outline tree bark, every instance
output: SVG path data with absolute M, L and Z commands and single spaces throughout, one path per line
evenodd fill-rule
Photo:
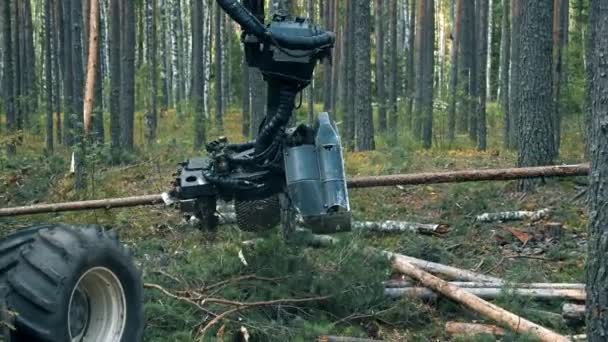
M 88 55 L 88 58 L 86 70 L 85 97 L 83 112 L 84 130 L 85 135 L 89 135 L 91 124 L 91 118 L 94 104 L 94 100 L 101 101 L 101 98 L 95 99 L 95 82 L 101 82 L 101 80 L 96 80 L 98 67 L 98 54 L 99 12 L 99 0 L 91 0 L 90 5 L 90 13 L 84 13 L 89 16 L 88 22 L 89 23 L 87 39 L 89 43 L 87 51 Z
M 344 139 L 345 149 L 354 150 L 355 143 L 356 127 L 355 102 L 356 75 L 355 56 L 355 31 L 356 27 L 355 22 L 355 4 L 356 0 L 349 0 L 347 3 L 347 14 L 345 21 L 347 22 L 344 39 L 345 43 L 344 51 L 346 59 L 345 66 L 346 85 L 347 89 L 346 104 L 343 121 L 345 126 L 344 131 Z
M 608 193 L 608 2 L 597 0 L 592 0 L 590 10 L 590 34 L 592 38 L 589 48 L 590 64 L 592 77 L 589 81 L 591 96 L 591 121 L 589 137 L 590 141 L 591 173 L 589 191 L 589 215 L 588 236 L 589 240 L 586 273 L 588 297 L 587 306 L 587 333 L 588 341 L 605 341 L 608 336 L 608 298 L 606 294 L 608 290 L 608 274 L 606 270 L 606 258 L 608 254 Z
M 423 143 L 423 147 L 429 149 L 432 145 L 433 98 L 434 52 L 434 0 L 420 0 L 418 11 L 419 15 L 416 42 L 418 73 L 417 72 L 416 105 L 416 121 L 415 130 Z
M 242 127 L 242 133 L 243 137 L 247 138 L 251 136 L 250 131 L 251 109 L 251 97 L 250 78 L 250 74 L 246 59 L 243 53 L 242 64 Z
M 459 111 L 460 118 L 457 123 L 457 130 L 460 132 L 468 132 L 472 138 L 471 124 L 475 122 L 474 113 L 475 115 L 475 109 L 473 97 L 475 93 L 475 70 L 476 66 L 475 59 L 476 44 L 475 39 L 475 5 L 474 1 L 463 1 L 462 6 L 462 14 L 460 27 L 459 50 L 460 55 L 459 60 L 460 63 L 459 68 L 460 75 L 459 76 L 460 91 L 462 98 Z M 474 129 L 476 132 L 476 125 Z
M 331 111 L 332 95 L 333 94 L 332 89 L 333 86 L 332 81 L 332 73 L 333 65 L 329 59 L 325 59 L 323 62 L 323 95 L 324 93 L 323 100 L 323 110 L 327 112 Z M 322 1 L 324 9 L 323 17 L 324 25 L 327 30 L 333 30 L 333 17 L 332 12 L 333 6 L 333 2 L 338 0 L 325 0 Z M 310 0 L 313 5 L 311 13 L 311 18 L 314 18 L 314 0 Z M 313 87 L 311 85 L 310 90 L 312 91 Z
M 215 78 L 215 126 L 221 131 L 223 128 L 223 105 L 224 97 L 222 83 L 222 66 L 223 62 L 222 47 L 222 26 L 223 10 L 216 4 L 214 27 L 215 39 Z
M 378 128 L 380 132 L 385 132 L 387 128 L 387 121 L 386 100 L 384 56 L 385 49 L 384 44 L 384 30 L 382 26 L 384 19 L 383 13 L 384 13 L 385 0 L 376 0 L 375 5 L 375 14 L 376 52 L 375 61 L 376 67 L 375 80 L 377 96 L 378 110 Z M 393 125 L 391 129 L 397 129 Z
M 51 21 L 52 17 L 52 7 L 51 0 L 45 0 L 45 18 L 44 42 L 45 60 L 44 64 L 45 68 L 46 104 L 46 121 L 45 150 L 47 154 L 52 154 L 54 149 L 53 116 L 53 90 L 52 61 L 52 49 L 53 51 L 52 42 L 52 25 Z
M 521 45 L 521 53 L 519 57 L 519 68 L 521 80 L 518 86 L 522 95 L 518 106 L 521 117 L 521 125 L 519 125 L 519 141 L 518 166 L 522 167 L 531 166 L 550 165 L 553 161 L 554 149 L 554 132 L 552 122 L 552 83 L 546 80 L 552 80 L 551 27 L 553 15 L 553 5 L 551 0 L 521 0 L 522 11 L 519 24 L 520 28 L 519 44 Z M 521 180 L 519 186 L 520 191 L 530 191 L 539 184 L 539 180 Z
M 354 89 L 355 114 L 356 126 L 356 139 L 358 151 L 366 151 L 375 149 L 374 130 L 373 114 L 371 103 L 371 87 L 370 83 L 371 75 L 371 54 L 370 43 L 371 25 L 370 0 L 355 0 L 357 24 L 355 28 L 354 41 L 355 49 L 354 53 L 356 76 L 356 85 Z
M 477 61 L 479 66 L 478 71 L 478 77 L 477 84 L 479 88 L 477 92 L 476 106 L 477 124 L 477 149 L 481 151 L 485 151 L 487 147 L 487 134 L 486 111 L 486 101 L 490 94 L 486 90 L 486 86 L 490 83 L 486 76 L 488 61 L 492 59 L 488 57 L 488 37 L 491 33 L 488 27 L 489 0 L 477 0 L 478 12 L 478 16 L 476 19 L 478 23 L 477 38 L 476 40 L 478 45 L 477 49 L 478 53 Z
M 564 78 L 564 54 L 567 38 L 567 25 L 569 18 L 569 0 L 554 0 L 553 28 L 553 114 L 553 120 L 555 144 L 554 158 L 558 158 L 561 141 L 561 99 L 562 81 Z
M 455 0 L 456 2 L 455 14 L 451 36 L 452 42 L 452 47 L 450 59 L 450 89 L 448 109 L 448 141 L 453 144 L 456 134 L 456 109 L 459 80 L 458 79 L 459 74 L 458 70 L 459 62 L 459 49 L 460 45 L 459 41 L 460 37 L 460 28 L 462 12 L 462 0 Z M 502 0 L 506 2 L 510 0 Z
M 136 44 L 135 25 L 135 6 L 133 1 L 126 1 L 121 4 L 122 8 L 122 32 L 121 53 L 122 57 L 121 74 L 121 92 L 120 96 L 121 102 L 121 143 L 122 147 L 128 150 L 133 150 L 134 146 L 133 136 L 134 130 L 134 108 L 135 74 L 135 48 Z
M 397 75 L 398 71 L 397 44 L 397 0 L 389 0 L 389 36 L 390 40 L 389 55 L 389 71 L 388 75 L 389 79 L 388 92 L 388 98 L 389 126 L 391 127 L 392 133 L 397 133 L 399 124 L 397 103 L 398 83 Z
M 192 98 L 194 109 L 194 145 L 195 149 L 201 149 L 206 141 L 205 126 L 206 115 L 204 105 L 205 79 L 204 56 L 203 42 L 204 38 L 204 26 L 203 28 L 204 7 L 203 0 L 193 0 L 192 13 L 192 70 L 193 74 L 192 85 Z
M 156 0 L 146 0 L 146 45 L 147 49 L 146 58 L 146 62 L 148 70 L 146 81 L 147 81 L 147 91 L 145 95 L 147 98 L 146 112 L 144 116 L 145 122 L 145 138 L 149 144 L 153 144 L 156 139 L 156 133 L 158 124 L 157 101 L 157 84 L 158 86 L 157 73 L 158 62 L 157 55 L 157 4 Z M 202 45 L 202 38 L 200 43 Z
M 509 91 L 509 101 L 508 105 L 509 109 L 509 121 L 508 128 L 509 132 L 508 137 L 509 148 L 516 149 L 519 147 L 519 136 L 521 116 L 519 103 L 521 102 L 522 91 L 522 87 L 520 83 L 520 75 L 522 75 L 520 62 L 521 48 L 521 27 L 520 23 L 522 14 L 523 0 L 511 0 L 511 49 Z
M 509 148 L 513 145 L 510 140 L 511 133 L 511 129 L 510 125 L 511 121 L 510 116 L 509 100 L 510 94 L 509 87 L 511 51 L 511 43 L 510 4 L 511 0 L 502 0 L 502 5 L 503 11 L 501 25 L 501 39 L 499 63 L 499 95 L 498 93 L 499 103 L 504 116 L 503 124 L 504 128 L 503 133 L 503 140 L 505 148 Z
M 2 2 L 2 15 L 3 19 L 2 23 L 3 43 L 3 58 L 4 62 L 3 75 L 3 91 L 4 103 L 6 114 L 6 124 L 8 133 L 13 135 L 15 128 L 15 102 L 13 90 L 14 81 L 14 73 L 12 56 L 13 54 L 12 37 L 11 16 L 10 1 L 7 0 Z M 15 145 L 12 141 L 7 144 L 7 154 L 10 156 L 14 155 L 16 151 Z
M 406 102 L 406 117 L 412 131 L 414 130 L 415 113 L 413 111 L 413 105 L 415 97 L 415 79 L 416 75 L 415 64 L 415 58 L 416 54 L 415 47 L 416 35 L 417 37 L 416 28 L 416 13 L 417 5 L 416 0 L 410 0 L 409 14 L 409 38 L 408 42 L 406 75 L 407 85 L 406 93 L 407 97 Z
M 481 334 L 488 334 L 496 336 L 502 336 L 505 334 L 505 330 L 501 328 L 494 325 L 478 324 L 467 323 L 453 322 L 447 322 L 445 328 L 446 332 L 451 335 L 464 336 L 469 336 Z
M 109 55 L 110 77 L 110 91 L 111 97 L 110 106 L 110 125 L 111 147 L 115 150 L 121 146 L 121 97 L 122 92 L 121 69 L 121 31 L 122 25 L 121 20 L 121 16 L 120 0 L 110 0 L 108 13 L 109 19 Z

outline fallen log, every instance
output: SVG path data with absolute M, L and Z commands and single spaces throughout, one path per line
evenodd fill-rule
M 577 165 L 546 166 L 536 167 L 517 168 L 497 169 L 473 170 L 456 171 L 435 173 L 423 173 L 399 175 L 376 176 L 366 177 L 358 177 L 349 179 L 347 183 L 349 188 L 362 188 L 386 186 L 431 184 L 482 181 L 502 181 L 528 178 L 553 177 L 586 176 L 589 174 L 589 164 L 581 164 Z
M 495 336 L 505 336 L 505 331 L 504 329 L 494 325 L 482 324 L 471 323 L 451 322 L 447 322 L 445 326 L 446 332 L 451 335 L 462 336 L 471 336 L 481 334 L 487 334 Z
M 586 310 L 586 306 L 584 305 L 579 304 L 565 303 L 562 307 L 562 317 L 569 320 L 582 320 L 585 318 Z
M 520 220 L 529 219 L 533 221 L 537 221 L 548 217 L 550 213 L 550 209 L 544 209 L 536 211 L 512 211 L 508 212 L 486 213 L 477 216 L 475 221 L 488 223 L 491 222 L 498 222 L 515 221 Z
M 432 234 L 441 235 L 447 233 L 449 230 L 449 226 L 444 224 L 427 224 L 402 221 L 395 221 L 390 220 L 386 221 L 354 221 L 351 228 L 356 231 L 390 233 L 395 233 L 412 232 L 424 234 Z
M 380 340 L 361 338 L 348 337 L 340 336 L 321 336 L 317 338 L 316 342 L 380 342 L 383 340 Z
M 414 185 L 482 181 L 491 181 L 512 180 L 525 178 L 587 176 L 589 172 L 589 164 L 580 164 L 578 165 L 548 166 L 520 168 L 472 170 L 432 173 L 424 173 L 380 176 L 358 177 L 352 178 L 347 181 L 348 188 L 363 188 L 405 185 Z M 162 193 L 155 195 L 73 202 L 50 204 L 42 204 L 0 209 L 0 217 L 62 212 L 87 210 L 120 208 L 160 204 L 164 202 Z
M 524 288 L 513 288 L 509 289 L 495 288 L 460 288 L 463 290 L 478 297 L 485 299 L 494 299 L 505 293 L 542 300 L 561 299 L 566 299 L 580 301 L 586 300 L 586 294 L 585 290 L 575 289 L 560 289 Z M 432 300 L 435 296 L 434 292 L 424 287 L 405 287 L 401 288 L 385 288 L 385 294 L 391 298 L 400 298 L 404 296 L 414 297 L 426 300 Z M 447 284 L 454 286 L 450 283 Z
M 387 233 L 400 233 L 409 232 L 433 235 L 441 235 L 446 234 L 449 230 L 449 226 L 444 224 L 429 224 L 401 221 L 396 221 L 388 220 L 386 221 L 356 221 L 352 222 L 352 227 L 353 231 Z M 236 214 L 233 212 L 220 212 L 219 215 L 220 224 L 223 225 L 236 224 L 237 222 Z
M 538 337 L 541 341 L 552 342 L 568 342 L 568 338 L 553 331 L 536 324 L 484 300 L 462 289 L 452 285 L 435 276 L 420 269 L 413 265 L 404 258 L 397 254 L 391 253 L 384 253 L 392 258 L 393 266 L 395 270 L 404 274 L 418 281 L 427 287 L 453 300 L 466 306 L 472 310 L 480 314 L 508 327 L 517 333 L 530 334 Z
M 585 284 L 573 283 L 512 283 L 472 282 L 448 282 L 451 284 L 463 288 L 501 288 L 506 287 L 507 289 L 511 288 L 528 289 L 566 289 L 585 290 Z M 384 282 L 385 288 L 396 288 L 413 287 L 416 285 L 412 282 L 407 280 L 391 280 Z

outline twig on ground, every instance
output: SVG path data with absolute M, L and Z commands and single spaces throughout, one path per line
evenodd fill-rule
M 500 222 L 520 220 L 529 219 L 533 221 L 537 221 L 541 219 L 546 218 L 550 215 L 551 209 L 543 209 L 536 211 L 514 211 L 508 212 L 486 213 L 477 216 L 476 221 L 485 223 L 494 222 L 500 221 Z
M 382 340 L 369 339 L 363 338 L 359 338 L 340 336 L 321 336 L 317 338 L 316 342 L 381 342 Z
M 167 290 L 163 287 L 157 284 L 149 283 L 145 283 L 144 286 L 145 289 L 155 289 L 159 291 L 167 296 L 179 301 L 187 303 L 195 307 L 209 315 L 214 316 L 218 315 L 205 308 L 200 305 L 193 300 L 189 298 L 177 295 Z

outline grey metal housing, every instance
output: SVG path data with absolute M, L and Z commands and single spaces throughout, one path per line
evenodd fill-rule
M 333 233 L 351 230 L 351 214 L 345 176 L 341 142 L 336 128 L 332 123 L 327 113 L 320 113 L 315 126 L 315 140 L 314 145 L 306 144 L 285 149 L 284 154 L 287 188 L 290 198 L 307 226 L 317 233 Z

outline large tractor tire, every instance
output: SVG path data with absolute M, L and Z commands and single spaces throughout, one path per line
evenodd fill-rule
M 107 232 L 95 226 L 81 226 L 51 225 L 31 228 L 0 241 L 0 266 L 11 265 L 0 269 L 0 287 L 4 287 L 6 307 L 15 313 L 14 322 L 15 329 L 12 333 L 10 341 L 97 342 L 141 342 L 144 325 L 143 302 L 143 289 L 141 275 L 134 265 L 131 257 L 113 232 Z

